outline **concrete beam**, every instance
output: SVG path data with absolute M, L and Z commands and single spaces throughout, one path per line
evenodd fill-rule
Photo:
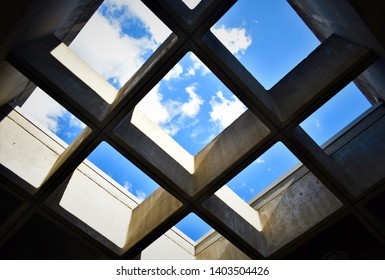
M 5 105 L 10 102 L 14 102 L 16 104 L 21 105 L 26 98 L 24 96 L 29 96 L 35 87 L 35 85 L 29 81 L 26 77 L 19 72 L 11 65 L 5 61 L 1 61 L 0 64 L 0 107 Z
M 331 35 L 336 34 L 350 41 L 358 44 L 374 51 L 380 57 L 379 62 L 370 67 L 355 79 L 355 83 L 373 104 L 379 100 L 385 100 L 385 83 L 383 78 L 385 71 L 385 59 L 384 38 L 382 30 L 381 17 L 375 15 L 384 13 L 384 3 L 380 1 L 347 0 L 335 1 L 325 1 L 311 0 L 307 1 L 295 0 L 288 0 L 289 3 L 315 35 L 322 41 Z
M 191 172 L 193 168 L 193 158 L 176 143 L 168 137 L 163 137 L 165 133 L 146 119 L 140 112 L 135 110 L 133 113 L 124 118 L 122 122 L 113 130 L 112 140 L 114 141 L 116 149 L 130 160 L 142 167 L 143 171 L 174 195 L 181 199 L 189 199 L 193 189 L 193 176 Z M 171 150 L 175 150 L 170 154 L 166 153 Z M 176 152 L 181 152 L 174 158 Z M 143 131 L 139 128 L 143 127 Z
M 266 243 L 264 252 L 262 252 L 264 256 L 269 256 L 289 243 L 336 211 L 342 207 L 342 203 L 313 175 L 313 174 L 309 173 L 301 179 L 291 184 L 286 190 L 262 207 L 257 209 L 260 216 L 262 228 L 262 232 Z
M 367 129 L 357 136 L 331 156 L 332 158 L 340 167 L 344 171 L 346 183 L 344 186 L 349 193 L 355 197 L 358 197 L 370 189 L 382 185 L 385 181 L 385 165 L 381 163 L 385 162 L 385 149 L 384 145 L 385 141 L 385 117 L 382 117 Z
M 31 45 L 16 49 L 9 56 L 8 61 L 21 72 L 27 76 L 36 84 L 54 99 L 61 104 L 81 120 L 84 124 L 98 124 L 104 119 L 108 111 L 109 104 L 105 101 L 87 85 L 77 77 L 50 53 L 62 42 L 53 36 L 48 36 Z
M 124 249 L 126 256 L 132 255 L 136 255 L 168 230 L 169 226 L 175 224 L 181 217 L 181 215 L 185 208 L 183 204 L 173 196 L 163 189 L 159 188 L 154 192 L 144 201 L 132 211 L 131 219 L 129 224 L 126 242 Z
M 250 260 L 250 258 L 231 243 L 227 240 L 222 237 L 217 240 L 217 241 L 198 253 L 197 254 L 195 259 L 198 260 Z
M 235 245 L 247 255 L 252 258 L 261 258 L 261 254 L 265 251 L 265 242 L 260 223 L 258 213 L 252 209 L 235 194 L 231 191 L 225 190 L 224 194 L 223 191 L 219 191 L 219 195 L 214 194 L 203 202 L 200 209 L 206 217 L 206 221 L 223 236 Z
M 299 118 L 306 110 L 308 115 L 318 107 L 315 103 L 325 102 L 332 96 L 350 82 L 354 78 L 369 66 L 374 60 L 374 54 L 369 50 L 360 46 L 333 35 L 326 40 L 305 59 L 292 70 L 269 91 L 276 105 L 280 121 L 285 125 Z M 300 121 L 306 118 L 302 117 Z
M 270 135 L 269 129 L 250 111 L 246 111 L 201 151 L 195 157 L 194 189 L 193 196 L 197 197 L 203 193 L 211 194 L 231 179 L 229 175 L 232 174 L 231 170 L 237 170 L 240 165 L 246 165 L 249 158 L 263 146 Z M 255 154 L 252 158 L 256 158 Z

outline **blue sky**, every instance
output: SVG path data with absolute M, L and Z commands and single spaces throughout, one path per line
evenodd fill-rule
M 212 139 L 235 120 L 246 108 L 193 53 L 188 53 L 175 66 L 142 100 L 137 107 L 172 137 L 191 154 L 195 155 Z M 250 72 L 266 89 L 270 88 L 320 44 L 287 3 L 283 0 L 261 1 L 239 0 L 221 20 L 210 29 L 222 42 L 245 66 Z M 73 51 L 118 90 L 172 32 L 162 23 L 138 0 L 108 0 L 103 4 L 70 46 Z M 320 146 L 360 114 L 371 106 L 352 82 L 321 108 L 306 120 L 301 125 Z M 228 186 L 234 190 L 243 200 L 248 201 L 300 162 L 280 141 L 229 182 Z M 111 147 L 108 143 L 103 142 L 87 158 L 125 188 L 143 201 L 159 186 Z M 23 107 L 26 112 L 65 141 L 70 144 L 84 127 L 82 123 L 40 90 L 36 90 Z M 176 226 L 195 241 L 211 228 L 192 213 Z M 198 1 L 190 1 L 189 5 L 193 6 Z M 43 109 L 40 104 L 45 104 Z

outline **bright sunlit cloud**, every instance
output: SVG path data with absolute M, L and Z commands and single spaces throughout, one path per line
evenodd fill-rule
M 235 120 L 246 110 L 246 106 L 238 99 L 235 96 L 229 99 L 225 97 L 221 91 L 218 91 L 215 96 L 212 97 L 210 104 L 212 106 L 212 110 L 210 113 L 211 121 L 218 125 L 220 128 L 224 128 L 230 125 Z
M 252 43 L 252 38 L 247 32 L 246 27 L 241 27 L 235 28 L 237 27 L 229 28 L 222 25 L 219 27 L 215 26 L 211 29 L 213 33 L 228 49 L 231 53 L 235 55 L 242 54 L 249 48 Z
M 196 72 L 200 72 L 200 74 L 204 76 L 205 75 L 211 72 L 207 66 L 199 60 L 199 59 L 195 54 L 191 52 L 190 54 L 190 58 L 192 65 L 191 64 L 187 70 L 186 76 L 194 76 L 198 73 Z
M 63 117 L 66 113 L 68 111 L 64 108 L 45 93 L 41 89 L 37 88 L 31 95 L 27 100 L 22 107 L 24 111 L 51 131 L 56 133 L 60 130 L 59 123 L 59 118 Z

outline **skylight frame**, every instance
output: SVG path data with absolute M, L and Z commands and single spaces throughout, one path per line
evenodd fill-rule
M 257 157 L 260 152 L 260 151 L 262 148 L 261 147 L 257 148 L 253 147 L 251 153 L 248 149 L 247 156 L 248 157 Z M 262 142 L 257 144 L 260 145 L 264 144 L 268 141 L 274 141 L 271 139 L 271 135 L 270 135 L 260 141 Z M 217 187 L 215 185 L 219 183 L 217 182 L 215 182 L 212 186 L 211 184 L 211 188 L 210 190 L 204 190 L 208 192 L 205 194 L 209 195 L 212 190 L 211 189 L 214 189 Z M 257 113 L 256 115 L 261 116 L 264 110 L 263 109 L 261 114 L 261 112 L 258 108 L 256 111 L 255 108 L 252 108 L 254 113 L 255 110 Z M 208 198 L 203 196 L 194 194 L 194 198 Z M 276 131 L 272 129 L 272 130 L 268 132 L 272 134 L 276 133 Z M 265 118 L 260 118 L 264 121 L 267 119 Z M 191 202 L 193 200 L 189 200 L 187 204 Z M 256 251 L 254 255 L 258 255 L 258 251 L 257 253 Z M 244 153 L 242 156 L 246 157 L 246 155 Z M 268 125 L 266 126 L 270 128 L 270 125 Z M 208 189 L 207 185 L 204 187 Z M 240 168 L 239 166 L 237 170 L 241 169 Z M 258 99 L 257 101 L 254 103 L 258 103 Z M 249 104 L 253 103 L 251 102 L 247 103 Z M 277 120 L 273 120 L 274 123 Z M 239 245 L 239 244 L 235 242 L 235 244 Z M 218 68 L 218 65 L 215 66 Z M 190 199 L 188 196 L 187 199 Z M 244 250 L 243 246 L 239 246 L 242 247 Z M 68 102 L 67 98 L 66 101 Z M 257 118 L 258 120 L 258 117 L 254 117 Z M 99 133 L 99 130 L 98 132 L 95 133 Z M 243 71 L 239 72 L 242 73 L 242 72 Z M 234 168 L 233 172 L 235 170 Z M 225 59 L 227 58 L 226 56 Z M 247 92 L 246 95 L 248 94 Z

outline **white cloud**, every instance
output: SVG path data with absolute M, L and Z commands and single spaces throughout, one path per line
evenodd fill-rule
M 163 96 L 159 91 L 159 83 L 138 103 L 137 108 L 141 111 L 152 121 L 156 124 L 159 125 L 170 121 L 172 117 L 168 110 L 168 108 L 162 104 L 162 100 Z
M 315 122 L 315 126 L 317 129 L 321 128 L 321 123 L 319 119 L 318 118 Z
M 72 127 L 78 127 L 82 129 L 85 128 L 85 124 L 83 123 L 68 111 L 53 99 L 43 91 L 37 87 L 26 101 L 21 108 L 27 114 L 32 118 L 48 129 L 54 133 L 58 133 L 60 131 L 64 131 Z M 77 135 L 68 131 L 67 133 L 68 137 L 75 135 Z
M 254 163 L 259 164 L 265 163 L 265 160 L 262 158 L 261 157 L 257 158 L 254 162 Z
M 122 187 L 129 191 L 130 192 L 132 192 L 133 186 L 131 182 L 125 181 L 124 182 L 124 183 Z
M 203 99 L 195 92 L 196 90 L 195 86 L 190 86 L 185 89 L 188 94 L 189 94 L 189 98 L 188 102 L 181 104 L 181 110 L 182 116 L 193 118 L 199 113 L 201 105 L 204 103 Z
M 144 191 L 140 190 L 136 190 L 135 193 L 136 196 L 139 200 L 144 201 L 147 196 L 147 195 Z
M 127 181 L 124 181 L 124 183 L 122 187 L 128 191 L 136 196 L 139 200 L 143 201 L 147 196 L 147 195 L 143 190 L 137 189 L 134 188 L 131 182 Z
M 246 109 L 246 108 L 242 102 L 234 96 L 232 99 L 227 99 L 221 91 L 217 91 L 216 96 L 213 96 L 210 102 L 212 109 L 210 113 L 211 120 L 221 129 L 223 129 L 228 126 L 242 114 Z
M 179 79 L 181 74 L 183 73 L 183 67 L 178 63 L 165 75 L 164 80 L 169 81 L 173 79 Z
M 187 76 L 192 76 L 196 75 L 196 72 L 199 71 L 201 72 L 201 75 L 205 75 L 211 72 L 209 68 L 203 63 L 199 60 L 199 59 L 195 54 L 191 52 L 190 55 L 190 59 L 192 63 L 192 66 L 188 68 L 186 75 Z
M 232 28 L 228 28 L 223 25 L 219 27 L 214 26 L 211 30 L 216 37 L 227 47 L 232 54 L 236 55 L 245 52 L 252 43 L 252 38 L 247 32 L 245 27 Z
M 97 12 L 86 25 L 69 47 L 97 72 L 106 79 L 112 78 L 115 79 L 122 85 L 132 76 L 143 63 L 143 55 L 148 51 L 154 48 L 154 44 L 150 39 L 146 38 L 136 39 L 120 33 L 121 29 L 120 24 L 112 24 L 104 17 Z
M 38 87 L 30 96 L 27 100 L 22 107 L 25 112 L 37 121 L 50 130 L 55 133 L 59 131 L 59 126 L 58 119 L 64 116 L 68 111 L 40 89 Z
M 190 123 L 189 119 L 196 117 L 200 110 L 200 108 L 204 101 L 196 92 L 196 89 L 194 85 L 185 88 L 186 92 L 189 96 L 188 102 L 182 102 L 174 100 L 168 100 L 163 103 L 163 96 L 159 89 L 159 83 L 138 103 L 137 108 L 147 115 L 148 118 L 161 127 L 170 135 L 175 135 L 181 129 L 186 127 L 195 125 L 196 121 Z
M 70 115 L 70 124 L 69 122 L 70 127 L 79 127 L 83 129 L 87 126 L 73 115 L 71 113 Z
M 127 15 L 136 17 L 141 21 L 152 35 L 152 37 L 155 41 L 158 44 L 162 43 L 171 33 L 167 26 L 158 18 L 139 0 L 129 0 L 131 1 L 123 0 L 110 0 L 105 2 L 107 6 L 108 4 L 112 9 L 115 4 L 119 8 L 123 6 L 128 6 Z

